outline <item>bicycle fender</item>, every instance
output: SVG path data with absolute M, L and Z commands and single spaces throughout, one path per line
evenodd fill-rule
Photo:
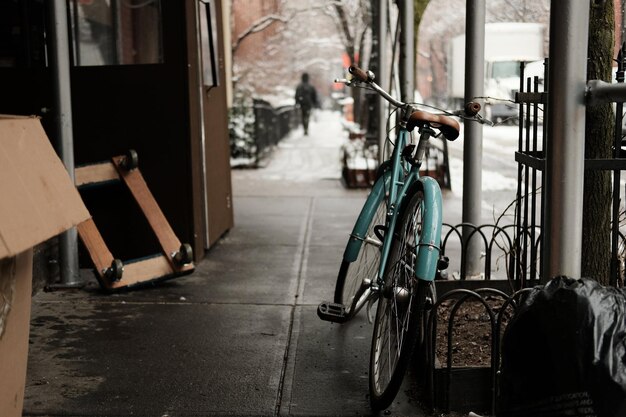
M 437 266 L 440 254 L 442 219 L 442 198 L 439 184 L 433 178 L 427 177 L 422 177 L 418 180 L 421 185 L 424 195 L 423 216 L 422 233 L 419 246 L 417 250 L 416 269 L 416 276 L 420 279 L 432 282 L 435 278 Z
M 374 185 L 359 215 L 351 234 L 343 256 L 344 261 L 351 262 L 355 261 L 361 248 L 363 240 L 366 236 L 368 227 L 375 214 L 380 201 L 385 197 L 385 183 L 389 183 L 390 173 L 384 173 Z

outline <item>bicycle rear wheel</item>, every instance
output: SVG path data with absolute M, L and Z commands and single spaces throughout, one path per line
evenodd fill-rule
M 415 274 L 416 249 L 420 239 L 422 224 L 423 192 L 418 189 L 411 195 L 407 196 L 408 202 L 400 214 L 400 221 L 396 229 L 385 274 L 385 283 L 381 289 L 375 321 L 370 358 L 369 384 L 370 388 L 370 401 L 372 408 L 379 410 L 387 408 L 391 403 L 397 394 L 417 341 L 421 340 L 423 332 L 420 316 L 426 300 L 431 291 L 431 283 L 418 280 Z
M 351 263 L 343 259 L 338 275 L 335 290 L 334 301 L 347 307 L 347 314 L 352 317 L 362 308 L 370 294 L 369 287 L 370 280 L 376 279 L 380 260 L 382 242 L 375 232 L 376 226 L 385 226 L 386 206 L 386 202 L 384 192 L 375 203 L 377 206 L 374 214 L 368 225 L 367 231 L 361 245 L 359 252 L 355 261 Z

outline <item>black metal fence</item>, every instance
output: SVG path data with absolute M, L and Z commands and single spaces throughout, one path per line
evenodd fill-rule
M 295 106 L 272 107 L 267 101 L 254 99 L 251 104 L 239 104 L 231 110 L 230 131 L 231 166 L 257 167 L 270 150 L 280 142 L 299 122 L 299 115 Z
M 442 239 L 442 253 L 452 259 L 450 271 L 455 271 L 456 276 L 451 277 L 463 282 L 469 280 L 466 264 L 468 242 L 479 246 L 481 257 L 483 286 L 513 291 L 535 285 L 539 282 L 542 265 L 541 260 L 544 203 L 542 192 L 544 180 L 543 173 L 545 164 L 543 146 L 546 130 L 544 119 L 545 108 L 547 101 L 542 79 L 538 77 L 525 79 L 522 65 L 519 91 L 515 96 L 519 107 L 519 122 L 518 149 L 514 156 L 518 164 L 516 197 L 512 204 L 514 212 L 512 223 L 475 225 L 465 223 L 456 225 L 444 224 Z M 466 286 L 461 282 L 446 288 L 476 288 L 476 286 Z
M 255 120 L 254 124 L 255 150 L 255 158 L 257 163 L 264 157 L 271 148 L 279 143 L 289 131 L 297 126 L 299 119 L 295 106 L 286 106 L 275 108 L 265 101 L 256 99 L 254 101 L 254 112 Z
M 519 129 L 518 148 L 514 156 L 518 164 L 516 196 L 512 206 L 514 210 L 514 220 L 512 224 L 500 225 L 444 225 L 442 240 L 442 252 L 454 261 L 455 279 L 466 280 L 466 241 L 480 241 L 483 266 L 482 273 L 485 280 L 497 278 L 510 280 L 511 288 L 517 290 L 538 284 L 542 275 L 543 264 L 542 257 L 545 203 L 544 197 L 546 160 L 545 155 L 545 141 L 547 137 L 546 119 L 547 95 L 543 80 L 547 79 L 547 60 L 544 79 L 537 77 L 525 78 L 523 65 L 521 70 L 522 76 L 516 98 L 519 108 Z M 626 272 L 626 240 L 619 224 L 625 210 L 621 206 L 621 195 L 624 191 L 620 185 L 621 171 L 626 170 L 626 161 L 623 157 L 626 152 L 622 150 L 623 126 L 622 104 L 618 103 L 616 107 L 614 157 L 610 159 L 585 160 L 585 170 L 612 170 L 612 214 L 611 229 L 605 232 L 611 234 L 611 270 L 609 280 L 611 286 L 622 285 Z M 625 66 L 622 59 L 619 63 L 617 81 L 623 83 Z M 460 229 L 470 230 L 471 236 L 464 240 Z
M 468 279 L 468 274 L 466 270 L 467 242 L 471 242 L 475 245 L 480 245 L 481 260 L 482 268 L 481 278 L 488 281 L 498 279 L 512 280 L 514 276 L 514 268 L 517 261 L 515 250 L 514 231 L 514 225 L 506 225 L 502 226 L 488 224 L 477 226 L 467 223 L 462 223 L 455 225 L 444 223 L 442 231 L 442 254 L 452 260 L 449 269 L 459 276 L 448 277 L 453 279 L 464 280 Z M 462 234 L 464 230 L 469 230 L 468 236 L 465 240 Z
M 519 164 L 516 215 L 516 222 L 518 229 L 516 233 L 516 251 L 520 259 L 519 265 L 514 278 L 531 285 L 539 281 L 542 271 L 541 247 L 543 246 L 545 201 L 542 192 L 545 188 L 545 173 L 546 165 L 544 140 L 547 136 L 546 128 L 547 88 L 543 88 L 537 76 L 521 82 L 516 99 L 520 107 L 520 123 L 519 148 L 514 157 Z M 622 190 L 620 185 L 621 171 L 626 170 L 626 161 L 623 157 L 623 104 L 617 102 L 615 116 L 615 135 L 613 149 L 613 157 L 609 159 L 585 159 L 585 170 L 597 170 L 612 171 L 611 229 L 605 232 L 611 234 L 611 258 L 609 286 L 623 286 L 625 270 L 624 266 L 626 242 L 624 235 L 620 230 L 620 218 L 623 212 L 621 205 L 621 194 Z M 616 78 L 617 82 L 624 82 L 624 51 L 620 51 Z M 547 79 L 548 63 L 546 59 L 544 79 Z M 524 71 L 522 65 L 522 81 Z
M 432 407 L 441 411 L 474 412 L 485 412 L 495 416 L 498 375 L 502 335 L 506 326 L 531 289 L 527 288 L 512 293 L 490 288 L 481 288 L 476 290 L 460 289 L 452 290 L 437 299 L 428 316 L 424 344 L 427 365 L 425 371 L 428 400 Z M 463 331 L 464 326 L 473 340 L 466 340 L 468 336 Z M 462 342 L 467 346 L 459 346 Z
M 544 235 L 544 220 L 545 200 L 543 195 L 546 164 L 545 159 L 547 88 L 540 77 L 524 78 L 524 66 L 516 101 L 519 107 L 519 141 L 515 159 L 518 164 L 518 184 L 514 205 L 514 219 L 511 224 L 474 226 L 468 224 L 444 225 L 442 236 L 442 253 L 453 260 L 448 269 L 458 275 L 436 283 L 438 299 L 430 311 L 425 336 L 427 396 L 432 406 L 441 410 L 496 412 L 496 402 L 501 338 L 508 319 L 514 314 L 530 287 L 539 283 L 542 276 L 542 250 Z M 621 205 L 621 171 L 626 170 L 626 152 L 622 150 L 624 133 L 622 103 L 617 103 L 616 108 L 614 153 L 612 159 L 585 160 L 585 169 L 606 170 L 612 171 L 612 207 L 611 236 L 611 271 L 609 282 L 610 286 L 621 286 L 624 282 L 626 250 L 626 239 L 620 228 L 620 220 L 624 217 Z M 481 241 L 481 255 L 483 280 L 468 280 L 465 266 L 466 242 Z M 485 351 L 486 357 L 480 365 L 457 364 L 454 360 L 464 351 L 462 345 L 473 345 Z M 469 321 L 479 317 L 484 329 L 479 332 L 474 329 L 479 338 L 476 342 L 463 339 L 459 330 L 464 324 L 462 318 Z M 624 82 L 626 66 L 624 50 L 618 60 L 617 82 Z M 471 234 L 466 240 L 461 231 L 469 229 Z M 479 307 L 470 308 L 471 303 Z M 546 60 L 545 75 L 548 70 Z
M 545 184 L 545 161 L 544 140 L 547 136 L 546 110 L 547 106 L 547 94 L 538 76 L 530 78 L 524 78 L 524 66 L 522 63 L 519 93 L 515 96 L 519 106 L 519 129 L 518 150 L 514 156 L 518 164 L 518 184 L 516 196 L 515 217 L 516 228 L 515 233 L 516 251 L 519 261 L 513 277 L 521 283 L 520 288 L 538 283 L 542 269 L 541 254 L 543 227 L 544 202 L 542 190 Z M 547 59 L 546 61 L 543 80 L 547 80 Z

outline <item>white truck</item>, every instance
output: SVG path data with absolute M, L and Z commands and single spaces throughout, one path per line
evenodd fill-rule
M 500 121 L 515 117 L 517 113 L 517 106 L 508 100 L 514 100 L 514 96 L 520 85 L 520 62 L 529 62 L 542 60 L 545 55 L 544 50 L 544 25 L 536 23 L 502 22 L 485 24 L 485 77 L 484 96 L 490 98 L 485 100 L 485 113 L 487 118 L 494 121 Z M 448 91 L 452 106 L 460 109 L 464 101 L 465 67 L 465 35 L 460 35 L 450 40 L 447 69 L 448 75 Z

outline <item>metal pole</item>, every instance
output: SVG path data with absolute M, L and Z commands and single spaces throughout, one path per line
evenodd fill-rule
M 587 104 L 592 105 L 610 102 L 622 103 L 626 102 L 626 85 L 622 83 L 612 84 L 599 80 L 589 80 L 587 83 Z
M 74 162 L 70 78 L 70 59 L 67 14 L 67 4 L 65 0 L 54 0 L 52 4 L 51 27 L 52 48 L 51 59 L 55 96 L 56 132 L 59 145 L 58 149 L 59 155 L 69 174 L 70 178 L 74 181 Z M 59 246 L 61 287 L 75 287 L 83 284 L 79 278 L 78 250 L 77 245 L 77 228 L 73 228 L 60 235 Z
M 483 129 L 481 124 L 475 123 L 464 123 L 464 159 L 463 178 L 462 221 L 477 226 L 481 224 L 482 180 L 482 159 Z M 466 9 L 466 44 L 465 67 L 465 102 L 470 102 L 476 97 L 482 97 L 484 90 L 484 59 L 485 37 L 485 0 L 475 0 L 467 3 Z M 481 248 L 478 234 L 474 234 L 473 239 L 468 239 L 475 229 L 471 227 L 463 227 L 463 239 L 466 245 L 466 276 L 475 277 L 480 274 L 480 254 Z
M 202 53 L 209 53 L 206 51 L 202 50 L 201 28 L 200 13 L 204 13 L 206 10 L 200 10 L 201 7 L 206 7 L 206 5 L 200 2 L 195 2 L 194 15 L 195 13 L 195 26 L 197 49 L 197 80 L 199 92 L 198 115 L 200 123 L 201 165 L 202 177 L 201 183 L 202 187 L 204 226 L 204 249 L 208 249 L 210 245 L 210 231 L 208 195 L 209 191 L 207 179 L 207 162 L 206 139 L 206 129 L 204 113 L 204 97 L 206 93 L 203 77 L 203 68 Z M 210 30 L 208 26 L 211 22 L 207 22 L 207 29 Z
M 401 24 L 399 66 L 400 66 L 400 85 L 401 101 L 406 102 L 414 102 L 414 69 L 415 65 L 414 40 L 414 7 L 413 0 L 400 0 L 400 14 Z
M 551 63 L 549 70 L 550 90 L 548 96 L 548 139 L 546 149 L 546 225 L 544 243 L 544 269 L 541 280 L 546 281 L 558 275 L 565 275 L 578 278 L 581 272 L 582 239 L 585 114 L 586 59 L 588 39 L 589 1 L 571 0 L 552 0 L 551 5 L 549 54 Z
M 378 72 L 377 76 L 379 85 L 388 92 L 389 88 L 387 81 L 388 80 L 387 61 L 387 28 L 388 0 L 378 0 L 379 6 L 377 20 L 378 45 L 377 49 L 378 55 Z M 386 110 L 387 102 L 378 94 L 378 130 L 377 132 L 379 148 L 379 163 L 382 163 L 385 159 L 384 151 L 386 139 Z

